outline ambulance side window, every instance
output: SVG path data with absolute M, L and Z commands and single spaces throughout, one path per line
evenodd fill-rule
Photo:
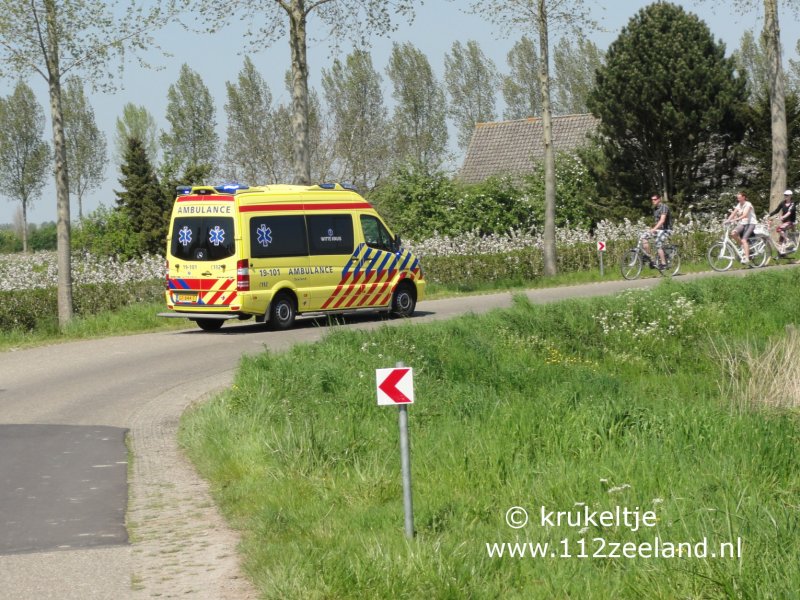
M 234 229 L 233 218 L 229 217 L 182 217 L 175 219 L 172 232 L 171 249 L 172 255 L 179 259 L 194 261 L 211 261 L 220 260 L 232 256 L 235 251 Z
M 260 216 L 251 218 L 249 226 L 251 254 L 253 258 L 308 256 L 308 247 L 305 218 L 301 215 L 292 216 Z
M 332 214 L 328 215 L 310 215 L 306 218 L 311 255 L 335 255 L 352 254 L 354 247 L 353 221 L 351 214 Z
M 376 249 L 394 252 L 395 248 L 394 240 L 385 227 L 376 217 L 369 215 L 361 215 L 360 220 L 365 241 L 368 246 Z

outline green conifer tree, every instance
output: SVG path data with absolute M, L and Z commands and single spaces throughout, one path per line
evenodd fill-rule
M 118 179 L 123 191 L 116 191 L 118 208 L 125 214 L 130 225 L 131 234 L 139 237 L 139 248 L 142 253 L 163 254 L 165 247 L 169 216 L 168 212 L 169 208 L 160 189 L 158 179 L 150 162 L 143 142 L 137 138 L 129 138 L 121 167 L 122 178 Z

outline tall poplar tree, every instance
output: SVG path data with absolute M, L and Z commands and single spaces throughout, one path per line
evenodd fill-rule
M 323 70 L 322 82 L 328 110 L 332 118 L 335 157 L 340 180 L 351 183 L 364 192 L 371 190 L 388 171 L 388 141 L 385 134 L 387 127 L 387 111 L 383 101 L 380 74 L 374 69 L 370 55 L 366 50 L 358 49 L 348 55 L 344 63 L 336 59 L 329 71 Z
M 225 149 L 224 169 L 229 178 L 254 185 L 280 182 L 277 134 L 272 107 L 272 94 L 267 83 L 256 69 L 249 57 L 245 57 L 243 66 L 236 83 L 226 82 L 227 102 L 224 107 L 228 121 Z
M 311 184 L 311 148 L 309 135 L 308 38 L 308 22 L 313 17 L 318 21 L 323 41 L 331 40 L 335 47 L 344 38 L 364 46 L 371 35 L 384 35 L 396 30 L 392 18 L 393 13 L 413 19 L 414 0 L 275 0 L 267 3 L 257 0 L 193 0 L 205 21 L 224 26 L 234 22 L 238 26 L 245 24 L 245 36 L 256 41 L 262 48 L 282 39 L 287 39 L 291 53 L 291 82 L 292 100 L 291 115 L 294 183 Z M 248 52 L 254 47 L 248 44 Z
M 539 75 L 539 60 L 536 46 L 531 38 L 525 35 L 517 41 L 507 55 L 507 63 L 509 67 L 509 74 L 502 76 L 502 91 L 506 106 L 504 113 L 504 118 L 513 120 L 540 116 L 542 103 Z
M 588 112 L 588 97 L 595 84 L 595 74 L 603 63 L 603 53 L 592 41 L 577 34 L 570 36 L 564 36 L 555 46 L 553 52 L 554 79 L 553 84 L 554 102 L 554 111 L 560 114 L 576 114 Z
M 741 73 L 746 77 L 748 84 L 749 98 L 751 102 L 755 102 L 758 97 L 769 94 L 769 65 L 763 36 L 756 38 L 751 30 L 746 30 L 742 36 L 739 47 L 733 54 Z
M 128 147 L 129 138 L 138 138 L 144 146 L 151 165 L 155 165 L 159 156 L 158 128 L 154 116 L 143 106 L 139 106 L 129 102 L 124 105 L 122 115 L 116 119 L 114 143 L 115 151 L 114 150 L 116 164 L 121 164 Z
M 168 87 L 166 117 L 170 125 L 169 130 L 162 133 L 160 142 L 165 155 L 165 163 L 176 172 L 186 172 L 191 169 L 200 167 L 209 172 L 214 172 L 219 139 L 216 130 L 216 120 L 214 102 L 200 75 L 184 63 L 181 67 L 177 82 Z
M 789 59 L 789 67 L 786 74 L 787 80 L 787 87 L 794 91 L 800 91 L 800 60 Z M 795 47 L 795 55 L 800 56 L 800 41 L 799 39 Z
M 449 96 L 448 111 L 456 127 L 459 147 L 463 150 L 469 145 L 476 123 L 493 121 L 496 117 L 496 97 L 499 78 L 495 64 L 482 51 L 477 41 L 469 40 L 464 47 L 459 40 L 454 42 L 449 53 L 445 54 L 445 85 Z
M 391 124 L 392 136 L 392 153 L 395 161 L 410 162 L 427 173 L 431 173 L 440 167 L 445 160 L 448 135 L 445 116 L 446 112 L 445 95 L 441 84 L 437 79 L 425 54 L 411 43 L 400 44 L 395 42 L 386 71 L 392 83 L 394 97 L 396 104 Z
M 81 80 L 74 75 L 66 79 L 63 97 L 64 125 L 67 161 L 70 175 L 69 179 L 70 193 L 76 197 L 78 206 L 78 219 L 83 220 L 83 198 L 89 191 L 98 189 L 103 182 L 107 163 L 106 140 L 104 133 L 97 127 L 94 111 L 85 95 Z
M 44 187 L 51 158 L 49 146 L 43 139 L 45 123 L 44 111 L 37 101 L 32 91 L 25 83 L 20 81 L 8 98 L 0 98 L 0 193 L 13 201 L 18 201 L 21 207 L 23 252 L 28 252 L 28 210 L 34 201 L 39 198 Z

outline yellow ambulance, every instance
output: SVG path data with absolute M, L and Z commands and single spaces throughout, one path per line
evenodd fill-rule
M 255 318 L 269 323 L 275 329 L 289 329 L 299 314 L 348 312 L 358 310 L 383 310 L 400 317 L 410 317 L 424 294 L 425 282 L 418 258 L 402 247 L 398 236 L 394 236 L 371 205 L 353 190 L 336 183 L 311 186 L 279 185 L 252 187 L 237 185 L 180 187 L 173 207 L 167 243 L 166 312 L 160 316 L 189 318 L 205 331 L 218 330 L 226 320 Z

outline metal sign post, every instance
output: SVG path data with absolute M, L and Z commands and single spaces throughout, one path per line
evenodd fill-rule
M 414 538 L 413 505 L 411 483 L 410 455 L 408 431 L 408 413 L 406 405 L 399 405 L 399 415 L 400 444 L 401 456 L 401 464 L 403 488 L 404 518 L 404 525 L 406 537 L 410 539 Z
M 404 525 L 406 537 L 410 539 L 414 538 L 413 507 L 411 481 L 410 450 L 408 428 L 408 416 L 407 405 L 413 403 L 413 374 L 412 369 L 404 367 L 403 362 L 398 362 L 395 369 L 376 369 L 376 379 L 378 391 L 378 405 L 397 405 L 399 412 L 399 424 L 404 513 Z
M 597 249 L 599 260 L 600 269 L 600 273 L 601 279 L 604 275 L 604 268 L 603 257 L 605 252 L 606 246 L 605 242 L 601 241 L 597 241 Z

